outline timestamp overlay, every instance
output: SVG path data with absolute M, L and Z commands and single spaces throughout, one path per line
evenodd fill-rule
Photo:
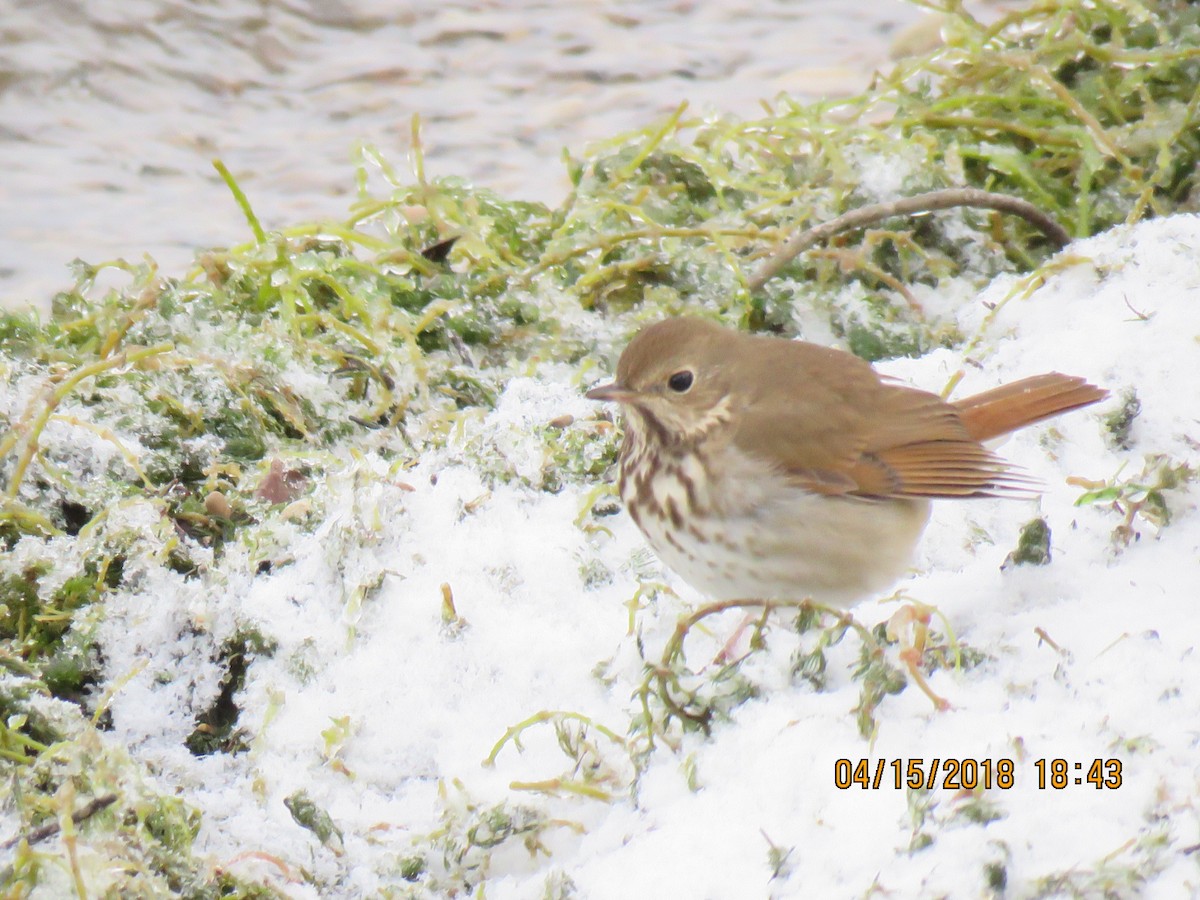
M 1096 757 L 1085 759 L 1054 758 L 1044 757 L 1020 761 L 1006 757 L 929 757 L 898 758 L 837 758 L 833 764 L 833 785 L 840 790 L 932 790 L 939 788 L 950 791 L 1007 790 L 1030 785 L 1045 791 L 1087 788 L 1099 791 L 1119 790 L 1124 782 L 1124 768 L 1121 759 L 1114 757 Z

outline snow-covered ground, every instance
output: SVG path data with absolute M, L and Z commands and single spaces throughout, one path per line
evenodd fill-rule
M 591 726 L 587 774 L 561 749 L 552 724 L 533 724 L 482 765 L 506 730 L 545 710 L 579 714 L 644 752 L 645 736 L 627 733 L 642 712 L 634 696 L 679 618 L 704 600 L 656 565 L 627 515 L 581 518 L 591 488 L 572 485 L 555 494 L 511 486 L 491 487 L 454 447 L 398 473 L 367 451 L 318 488 L 312 502 L 324 521 L 313 531 L 297 530 L 288 563 L 257 579 L 232 549 L 220 564 L 221 590 L 161 593 L 158 605 L 112 602 L 102 633 L 114 728 L 111 734 L 205 816 L 197 848 L 241 876 L 267 878 L 293 897 L 319 896 L 299 872 L 312 872 L 329 896 L 372 896 L 386 886 L 402 896 L 401 862 L 421 848 L 459 846 L 475 812 L 506 802 L 509 813 L 542 823 L 531 853 L 520 835 L 495 849 L 479 874 L 489 900 L 551 896 L 703 898 L 987 895 L 1006 882 L 1011 896 L 1090 896 L 1095 891 L 1183 898 L 1200 893 L 1200 524 L 1195 489 L 1185 481 L 1162 492 L 1171 521 L 1129 513 L 1165 468 L 1200 467 L 1200 217 L 1175 215 L 1072 244 L 1038 279 L 1003 277 L 954 313 L 971 346 L 880 366 L 923 388 L 939 390 L 962 369 L 955 397 L 1050 369 L 1084 376 L 1113 392 L 1108 401 L 1013 435 L 998 451 L 1044 482 L 1041 500 L 938 502 L 912 573 L 896 587 L 905 597 L 935 606 L 963 645 L 987 655 L 977 666 L 931 672 L 930 685 L 953 705 L 941 712 L 913 685 L 879 704 L 873 743 L 858 733 L 855 634 L 830 651 L 825 691 L 790 675 L 790 655 L 802 642 L 783 613 L 742 672 L 759 691 L 711 729 L 657 742 L 639 774 L 629 749 Z M 249 622 L 279 644 L 273 656 L 254 659 L 240 701 L 249 752 L 194 758 L 182 744 L 194 724 L 183 691 L 214 692 L 215 663 L 189 646 L 190 625 L 226 633 Z M 572 428 L 595 429 L 599 410 L 581 397 L 584 385 L 535 377 L 513 380 L 496 411 L 480 424 L 516 469 L 538 466 L 534 428 L 569 414 Z M 977 791 L 895 789 L 892 761 L 933 760 L 1012 762 L 1012 786 Z M 1024 524 L 1040 514 L 1053 532 L 1051 565 L 1001 567 Z M 325 843 L 296 824 L 282 800 L 300 790 L 328 814 L 342 835 Z M 687 644 L 688 665 L 702 670 L 736 626 L 737 614 L 711 622 Z M 885 765 L 879 788 L 834 784 L 839 759 Z M 1104 422 L 1130 388 L 1142 405 L 1121 450 Z M 880 598 L 852 610 L 868 626 L 892 617 L 900 603 Z M 1068 763 L 1066 787 L 1039 786 L 1037 760 Z M 1093 760 L 1120 762 L 1103 768 L 1109 787 L 1083 783 Z M 630 606 L 641 584 L 658 580 L 674 588 Z M 444 583 L 463 622 L 444 622 Z M 582 782 L 610 792 L 608 801 L 567 789 Z M 1112 485 L 1113 496 L 1076 507 L 1078 497 Z M 556 780 L 563 790 L 515 790 L 512 785 Z

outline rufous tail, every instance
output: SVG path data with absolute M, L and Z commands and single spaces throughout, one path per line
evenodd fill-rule
M 1053 372 L 1019 380 L 953 403 L 971 436 L 980 441 L 986 441 L 1058 414 L 1093 404 L 1109 396 L 1107 391 L 1088 383 L 1085 379 Z

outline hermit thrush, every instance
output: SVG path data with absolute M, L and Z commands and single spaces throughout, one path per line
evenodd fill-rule
M 587 392 L 590 399 L 619 402 L 625 415 L 625 436 L 620 455 L 620 494 L 629 513 L 663 561 L 690 584 L 714 600 L 808 599 L 843 607 L 894 581 L 906 568 L 929 515 L 929 498 L 1030 495 L 1033 483 L 980 443 L 1059 413 L 1099 402 L 1107 393 L 1079 378 L 1053 373 L 1031 377 L 953 403 L 883 377 L 852 354 L 803 342 L 743 334 L 697 318 L 674 318 L 647 327 L 632 340 L 619 359 L 616 381 Z

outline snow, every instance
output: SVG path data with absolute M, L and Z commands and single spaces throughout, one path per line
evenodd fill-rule
M 111 735 L 205 815 L 197 849 L 242 876 L 268 879 L 291 897 L 364 896 L 400 886 L 399 862 L 458 810 L 509 801 L 559 823 L 539 833 L 543 851 L 532 855 L 517 838 L 494 852 L 485 870 L 490 900 L 541 897 L 548 885 L 570 883 L 585 897 L 984 896 L 989 866 L 1000 867 L 1016 896 L 1055 895 L 1051 875 L 1085 887 L 1148 878 L 1139 889 L 1167 898 L 1200 892 L 1200 812 L 1199 516 L 1193 486 L 1165 491 L 1172 521 L 1160 528 L 1135 517 L 1129 544 L 1113 538 L 1123 516 L 1105 503 L 1074 506 L 1084 488 L 1066 481 L 1134 478 L 1152 453 L 1197 467 L 1200 409 L 1200 216 L 1173 216 L 1074 243 L 1034 281 L 1004 276 L 956 311 L 962 333 L 979 337 L 966 353 L 944 350 L 879 368 L 934 391 L 962 372 L 954 397 L 1050 369 L 1084 376 L 1114 392 L 1108 402 L 1013 435 L 998 451 L 1044 483 L 1039 501 L 939 502 L 902 594 L 938 608 L 960 641 L 989 657 L 973 669 L 933 671 L 928 680 L 952 707 L 940 712 L 913 686 L 879 704 L 875 741 L 860 738 L 855 720 L 857 637 L 832 648 L 825 692 L 789 676 L 789 653 L 802 643 L 782 618 L 746 671 L 761 691 L 711 728 L 657 743 L 632 791 L 633 764 L 623 748 L 590 729 L 612 800 L 512 789 L 509 784 L 578 777 L 549 724 L 533 725 L 499 751 L 491 768 L 482 764 L 507 729 L 542 711 L 570 711 L 630 738 L 644 662 L 658 659 L 676 621 L 704 599 L 647 560 L 641 538 L 625 513 L 597 520 L 607 531 L 577 525 L 594 485 L 568 484 L 555 494 L 537 490 L 544 459 L 531 431 L 567 413 L 583 428 L 599 414 L 564 373 L 543 369 L 509 383 L 496 410 L 439 455 L 400 472 L 369 451 L 328 478 L 314 496 L 315 527 L 295 530 L 269 576 L 253 578 L 253 553 L 231 551 L 215 566 L 207 596 L 180 577 L 138 589 L 158 596 L 158 606 L 114 600 L 101 630 L 113 696 Z M 276 642 L 275 654 L 253 659 L 239 703 L 250 750 L 237 756 L 192 757 L 181 744 L 191 721 L 180 713 L 218 690 L 216 662 L 196 645 L 198 631 L 221 638 L 248 624 Z M 971 794 L 943 788 L 914 795 L 890 786 L 891 760 L 1013 760 L 1015 785 Z M 1121 787 L 1038 788 L 1036 759 L 1089 764 L 1096 759 L 1122 761 Z M 1023 523 L 1044 515 L 1052 531 L 1052 565 L 1000 569 Z M 294 823 L 282 800 L 300 789 L 329 814 L 343 834 L 342 856 Z M 1127 451 L 1106 443 L 1102 418 L 1131 386 L 1143 404 Z M 887 775 L 879 789 L 834 786 L 838 759 L 884 761 Z M 688 643 L 688 664 L 699 670 L 732 632 L 737 617 L 717 619 Z M 889 618 L 900 603 L 881 597 L 852 610 L 868 626 Z M 632 634 L 629 609 L 640 579 L 670 584 L 637 610 Z M 487 446 L 501 461 L 486 473 L 461 448 Z M 460 624 L 444 621 L 442 584 L 449 585 Z M 771 846 L 788 855 L 773 878 Z M 295 877 L 303 868 L 320 881 L 320 890 Z

